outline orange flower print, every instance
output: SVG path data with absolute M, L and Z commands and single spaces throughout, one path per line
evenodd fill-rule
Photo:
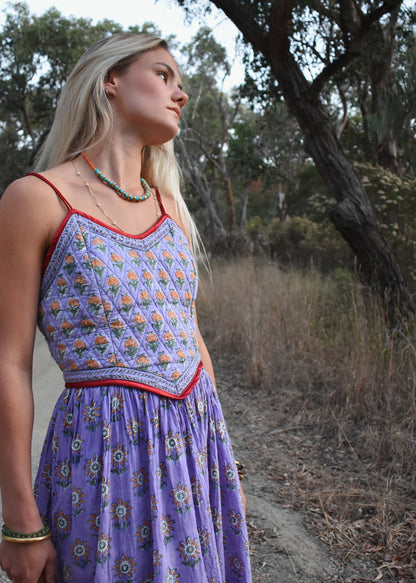
M 115 474 L 119 475 L 123 473 L 127 470 L 127 461 L 128 453 L 126 448 L 122 444 L 117 444 L 115 448 L 111 448 L 111 472 Z
M 177 488 L 173 488 L 170 495 L 176 507 L 176 511 L 180 514 L 187 512 L 191 509 L 191 493 L 188 486 L 183 486 L 179 482 L 176 487 Z
M 199 542 L 195 539 L 191 539 L 191 537 L 186 537 L 185 541 L 180 544 L 178 548 L 179 553 L 182 560 L 182 564 L 190 567 L 194 567 L 200 562 L 201 558 L 200 553 Z
M 186 360 L 186 354 L 182 351 L 178 351 L 176 352 L 178 359 L 178 360 L 182 365 Z
M 109 341 L 106 336 L 101 335 L 99 335 L 95 337 L 94 342 L 94 347 L 100 354 L 104 354 L 108 347 Z
M 71 322 L 69 322 L 66 320 L 64 320 L 61 324 L 61 330 L 66 338 L 69 338 L 73 332 L 74 330 L 74 328 Z
M 69 536 L 71 530 L 72 520 L 71 516 L 69 514 L 65 514 L 61 511 L 55 513 L 54 517 L 54 521 L 59 539 L 63 539 Z
M 173 305 L 177 305 L 179 302 L 179 295 L 177 291 L 176 290 L 172 290 L 170 293 L 171 301 Z
M 125 367 L 127 365 L 122 361 L 118 361 L 116 356 L 114 353 L 109 356 L 108 361 L 111 366 L 121 367 Z
M 106 422 L 107 421 L 103 420 L 103 425 L 102 434 L 104 445 L 105 452 L 106 450 L 107 452 L 110 448 L 111 428 L 111 424 Z
M 83 467 L 86 471 L 87 478 L 87 483 L 93 486 L 97 486 L 101 482 L 102 474 L 102 469 L 103 461 L 101 456 L 94 454 L 92 458 L 87 460 L 86 465 Z
M 140 294 L 141 304 L 145 307 L 149 307 L 151 301 L 149 293 L 147 291 L 143 290 Z
M 101 310 L 103 306 L 101 299 L 99 296 L 90 296 L 88 299 L 88 304 L 89 308 L 94 314 L 98 314 Z
M 173 265 L 174 261 L 174 260 L 170 252 L 166 250 L 165 249 L 162 253 L 162 256 L 164 260 L 168 265 L 170 267 Z
M 155 294 L 156 303 L 161 307 L 163 307 L 165 304 L 165 296 L 162 291 L 157 291 Z
M 133 318 L 133 322 L 135 330 L 136 329 L 141 333 L 144 329 L 146 324 L 146 320 L 142 314 L 138 313 Z
M 183 439 L 179 433 L 173 433 L 170 429 L 167 436 L 165 434 L 165 450 L 167 459 L 173 461 L 177 461 L 182 457 L 183 453 Z
M 233 508 L 228 514 L 229 521 L 232 529 L 236 535 L 242 534 L 241 533 L 242 527 L 244 522 L 243 517 L 241 514 L 236 512 Z
M 88 286 L 88 283 L 84 276 L 78 274 L 75 278 L 74 282 L 74 286 L 80 294 L 83 294 L 86 290 Z
M 146 286 L 150 289 L 152 289 L 154 283 L 153 279 L 153 275 L 148 271 L 146 270 L 142 272 L 142 277 Z
M 131 481 L 132 482 L 134 491 L 136 496 L 143 497 L 146 492 L 148 488 L 148 481 L 149 483 L 148 473 L 144 467 L 140 467 L 139 470 L 134 472 Z
M 86 405 L 83 413 L 84 421 L 87 425 L 87 429 L 91 431 L 95 431 L 99 426 L 99 420 L 101 413 L 101 407 L 91 398 L 90 404 Z
M 82 262 L 83 267 L 89 271 L 91 271 L 92 267 L 89 255 L 87 254 L 86 253 L 83 257 L 83 264 Z
M 166 464 L 164 461 L 160 462 L 159 466 L 156 471 L 156 477 L 158 481 L 160 489 L 161 489 L 166 486 L 167 482 L 167 468 Z
M 116 253 L 112 253 L 110 256 L 110 259 L 113 264 L 117 266 L 120 270 L 121 271 L 123 270 L 124 262 L 121 257 L 117 254 Z
M 111 537 L 105 534 L 106 533 L 101 533 L 97 545 L 97 562 L 102 565 L 106 563 L 109 557 L 109 553 L 111 546 Z
M 159 283 L 166 288 L 169 282 L 169 276 L 165 270 L 159 270 L 158 275 L 159 279 Z
M 66 292 L 68 288 L 68 286 L 67 281 L 63 278 L 58 278 L 57 282 L 56 283 L 58 292 L 62 295 L 64 295 Z
M 57 482 L 62 488 L 68 487 L 70 483 L 71 473 L 71 468 L 70 461 L 66 458 L 65 460 L 59 461 L 56 467 L 55 467 Z
M 125 348 L 124 353 L 131 357 L 134 357 L 138 349 L 138 344 L 137 342 L 134 338 L 130 336 L 125 340 L 124 345 Z
M 196 272 L 194 271 L 192 271 L 189 273 L 189 277 L 191 286 L 195 287 L 196 281 Z
M 82 320 L 81 321 L 81 328 L 82 332 L 88 335 L 89 335 L 94 332 L 94 331 L 96 327 L 93 321 L 89 319 L 84 319 Z
M 127 272 L 127 276 L 128 284 L 132 286 L 134 290 L 136 290 L 138 286 L 139 280 L 135 272 L 130 270 Z
M 173 526 L 175 522 L 170 515 L 166 515 L 162 514 L 161 517 L 161 532 L 162 530 L 164 544 L 167 545 L 173 538 L 173 534 L 174 528 Z
M 85 248 L 86 247 L 84 237 L 82 232 L 78 232 L 75 236 L 75 243 L 78 250 L 81 250 Z
M 80 304 L 78 299 L 74 298 L 70 298 L 68 301 L 68 310 L 69 310 L 71 314 L 75 316 L 78 312 L 80 308 Z
M 124 399 L 122 394 L 120 390 L 114 394 L 114 395 L 111 400 L 111 421 L 116 422 L 114 421 L 119 421 L 122 417 L 122 412 L 124 408 Z
M 75 259 L 72 254 L 67 254 L 64 259 L 64 267 L 67 273 L 70 274 L 72 273 L 75 268 Z
M 107 280 L 108 290 L 115 296 L 118 292 L 121 286 L 120 282 L 118 278 L 114 276 L 110 276 Z
M 72 495 L 72 504 L 73 512 L 77 515 L 81 514 L 84 509 L 84 492 L 79 488 L 75 488 L 77 487 L 73 486 Z
M 157 261 L 155 256 L 153 252 L 149 250 L 145 252 L 145 256 L 148 264 L 152 267 L 153 267 L 156 265 Z
M 80 437 L 79 434 L 76 434 L 72 441 L 71 446 L 71 462 L 72 464 L 76 464 L 80 462 L 82 453 L 82 447 L 83 441 Z
M 192 301 L 192 296 L 188 289 L 184 293 L 184 304 L 188 307 L 189 307 Z
M 65 344 L 61 343 L 58 343 L 57 348 L 59 358 L 62 360 L 64 359 L 67 348 Z
M 88 359 L 85 364 L 88 369 L 94 369 L 99 368 L 99 364 L 96 360 L 92 359 Z
M 232 573 L 237 577 L 240 578 L 244 577 L 243 576 L 244 564 L 240 558 L 235 552 L 229 559 Z
M 235 490 L 237 487 L 237 474 L 235 468 L 229 463 L 228 462 L 227 466 L 223 467 L 223 473 L 226 480 L 226 486 L 230 489 Z
M 124 332 L 125 328 L 125 326 L 123 322 L 119 320 L 113 320 L 110 324 L 111 331 L 114 333 L 117 338 L 120 338 Z
M 128 253 L 129 257 L 131 258 L 133 263 L 134 263 L 138 266 L 140 266 L 141 261 L 139 255 L 137 251 L 133 249 L 131 249 Z
M 105 316 L 108 318 L 109 314 L 110 316 L 113 310 L 112 304 L 106 301 L 103 301 L 103 307 Z
M 105 270 L 105 265 L 100 259 L 96 258 L 92 258 L 91 263 L 91 267 L 96 274 L 101 278 Z
M 151 547 L 153 542 L 152 529 L 152 525 L 150 520 L 145 520 L 137 527 L 136 534 L 136 539 L 138 544 L 138 548 L 142 550 L 146 550 Z
M 170 583 L 179 583 L 180 577 L 180 575 L 176 568 L 171 569 L 169 566 L 167 573 L 167 577 L 166 581 Z
M 175 370 L 171 375 L 171 379 L 174 381 L 176 381 L 181 377 L 181 373 L 179 371 Z
M 185 277 L 182 271 L 178 270 L 176 270 L 175 273 L 176 281 L 178 285 L 182 288 L 184 284 L 185 280 Z
M 129 557 L 125 554 L 122 554 L 120 558 L 115 561 L 114 569 L 116 576 L 124 581 L 124 577 L 126 577 L 126 583 L 133 583 L 135 580 L 134 576 L 136 571 L 134 567 L 137 565 L 136 561 L 134 561 L 133 557 Z
M 87 541 L 82 541 L 78 537 L 72 545 L 72 557 L 75 564 L 80 567 L 84 568 L 91 562 L 89 558 L 90 554 L 91 548 L 87 543 Z
M 158 338 L 155 334 L 151 333 L 146 336 L 147 343 L 151 350 L 154 352 L 157 350 L 159 344 L 158 339 Z
M 168 354 L 160 354 L 158 358 L 160 364 L 163 369 L 166 370 L 168 367 L 172 359 L 171 358 Z
M 58 317 L 62 311 L 61 307 L 59 302 L 55 300 L 56 301 L 52 301 L 50 305 L 50 310 L 56 320 Z
M 169 321 L 172 326 L 176 328 L 178 323 L 177 321 L 177 317 L 176 313 L 171 310 L 169 310 L 167 314 Z
M 161 315 L 157 312 L 153 312 L 151 318 L 153 326 L 159 331 L 163 326 L 163 319 Z
M 69 367 L 71 371 L 79 370 L 79 368 L 77 364 L 75 363 L 77 362 L 72 361 L 69 363 Z
M 186 346 L 188 342 L 188 338 L 187 334 L 185 330 L 181 330 L 180 334 L 179 335 L 180 338 L 183 345 L 184 344 Z
M 164 239 L 169 245 L 173 247 L 174 246 L 174 242 L 171 236 L 170 235 L 166 235 L 164 238 Z
M 131 310 L 133 306 L 133 299 L 128 294 L 122 296 L 120 300 L 121 306 L 121 310 L 128 314 Z
M 89 521 L 88 519 L 88 524 L 90 525 L 90 529 L 95 537 L 97 536 L 100 529 L 100 514 L 99 512 L 96 514 L 91 514 Z
M 78 339 L 74 341 L 74 349 L 78 356 L 81 358 L 87 349 L 87 347 L 84 341 L 79 339 Z
M 222 515 L 221 510 L 220 510 L 216 508 L 212 508 L 212 512 L 211 516 L 214 527 L 214 531 L 217 535 L 222 529 Z
M 189 264 L 189 260 L 187 256 L 183 253 L 181 252 L 180 251 L 178 255 L 184 267 L 187 268 L 188 264 Z
M 131 418 L 128 422 L 126 426 L 132 445 L 138 445 L 142 438 L 141 431 L 142 433 L 142 423 L 139 419 L 135 418 Z M 131 480 L 134 482 L 134 479 Z
M 92 244 L 103 253 L 106 251 L 107 247 L 107 245 L 98 237 L 94 237 L 92 241 Z
M 149 358 L 147 356 L 143 355 L 142 355 L 137 358 L 136 363 L 139 369 L 145 371 L 147 371 L 151 363 Z
M 163 339 L 168 348 L 172 349 L 175 344 L 175 339 L 173 335 L 170 331 L 166 332 L 165 332 L 163 336 Z

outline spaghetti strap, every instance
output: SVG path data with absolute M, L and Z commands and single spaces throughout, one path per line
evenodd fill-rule
M 68 211 L 72 211 L 73 209 L 69 202 L 66 199 L 56 186 L 46 178 L 40 174 L 35 172 L 31 172 L 26 175 L 28 176 L 32 175 L 40 179 L 49 185 L 55 192 L 60 199 L 64 204 L 68 210 Z
M 156 186 L 155 188 L 156 192 L 156 196 L 159 204 L 162 215 L 164 215 L 166 214 L 159 190 Z

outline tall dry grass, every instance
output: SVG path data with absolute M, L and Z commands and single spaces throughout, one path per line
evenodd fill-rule
M 375 300 L 343 270 L 324 278 L 317 270 L 302 271 L 283 271 L 274 263 L 254 258 L 213 263 L 212 279 L 202 273 L 198 308 L 200 321 L 210 350 L 219 355 L 227 355 L 249 383 L 258 390 L 278 394 L 283 409 L 314 424 L 329 436 L 338 436 L 340 442 L 349 444 L 363 464 L 379 468 L 394 481 L 406 481 L 406 488 L 415 488 L 416 446 L 415 426 L 416 420 L 416 337 L 411 324 L 399 330 L 388 330 Z

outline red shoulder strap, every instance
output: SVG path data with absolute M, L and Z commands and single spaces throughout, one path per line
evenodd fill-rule
M 164 215 L 166 214 L 162 201 L 160 193 L 158 188 L 156 187 L 155 186 L 157 199 L 160 207 L 160 208 L 162 215 Z
M 68 210 L 69 211 L 73 210 L 71 205 L 70 204 L 58 189 L 55 185 L 46 178 L 40 174 L 35 172 L 31 172 L 26 175 L 31 175 L 36 177 L 40 179 L 49 185 L 55 192 L 60 199 L 64 204 Z

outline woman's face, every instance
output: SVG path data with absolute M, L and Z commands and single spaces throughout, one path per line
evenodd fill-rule
M 114 127 L 124 135 L 137 139 L 144 145 L 152 145 L 165 143 L 174 137 L 178 131 L 178 123 L 182 107 L 187 103 L 188 97 L 183 91 L 176 62 L 167 50 L 161 47 L 141 54 L 123 73 L 110 72 L 104 86 L 113 108 L 114 114 Z

